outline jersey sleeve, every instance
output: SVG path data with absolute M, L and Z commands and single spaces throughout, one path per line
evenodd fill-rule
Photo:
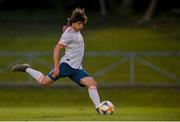
M 66 44 L 68 44 L 73 40 L 72 35 L 73 34 L 67 33 L 63 33 L 58 43 L 61 45 L 66 46 L 68 45 Z

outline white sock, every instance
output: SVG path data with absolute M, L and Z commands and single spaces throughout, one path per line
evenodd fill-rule
M 26 71 L 29 75 L 30 75 L 40 83 L 41 83 L 41 82 L 44 77 L 44 75 L 40 72 L 31 68 L 27 68 Z
M 100 100 L 99 95 L 97 89 L 97 87 L 96 86 L 92 86 L 88 88 L 88 92 L 90 97 L 94 104 L 97 109 L 100 103 Z

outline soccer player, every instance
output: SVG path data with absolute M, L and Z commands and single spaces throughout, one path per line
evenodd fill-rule
M 54 48 L 53 53 L 54 68 L 49 74 L 45 76 L 41 72 L 31 68 L 28 64 L 18 64 L 13 67 L 12 66 L 12 71 L 25 72 L 26 72 L 41 84 L 44 85 L 48 85 L 60 78 L 67 77 L 68 77 L 77 84 L 82 87 L 86 87 L 88 90 L 89 95 L 96 108 L 96 109 L 98 113 L 98 107 L 100 103 L 100 100 L 97 89 L 97 82 L 82 68 L 82 64 L 84 53 L 84 43 L 83 38 L 80 32 L 83 28 L 87 21 L 87 17 L 85 13 L 84 9 L 76 8 L 76 9 L 72 11 L 72 14 L 70 18 L 68 18 L 68 27 L 64 28 L 64 31 L 60 39 Z M 59 58 L 60 53 L 63 48 L 65 48 L 65 54 L 61 59 L 59 62 Z

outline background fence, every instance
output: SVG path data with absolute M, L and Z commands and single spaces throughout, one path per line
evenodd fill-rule
M 179 87 L 180 85 L 180 68 L 179 64 L 180 60 L 180 51 L 168 52 L 155 52 L 150 52 L 87 52 L 85 55 L 85 59 L 84 66 L 99 83 L 100 85 L 105 86 L 114 86 L 112 87 L 121 86 L 141 86 L 146 87 L 152 86 L 157 87 L 170 87 L 168 86 Z M 0 86 L 15 86 L 28 85 L 32 86 L 37 85 L 30 76 L 19 73 L 13 73 L 9 71 L 14 64 L 27 62 L 34 68 L 47 73 L 53 68 L 52 57 L 52 53 L 46 52 L 0 52 L 0 57 L 1 61 L 0 66 Z M 62 79 L 61 82 L 54 83 L 55 86 L 60 85 L 65 85 L 69 86 L 73 85 L 67 81 L 69 79 Z M 138 79 L 138 77 L 141 78 L 143 79 Z M 153 70 L 153 74 L 151 73 Z

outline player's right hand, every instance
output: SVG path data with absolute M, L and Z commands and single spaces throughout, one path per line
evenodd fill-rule
M 60 71 L 59 68 L 55 68 L 53 73 L 52 76 L 54 78 L 59 75 Z

